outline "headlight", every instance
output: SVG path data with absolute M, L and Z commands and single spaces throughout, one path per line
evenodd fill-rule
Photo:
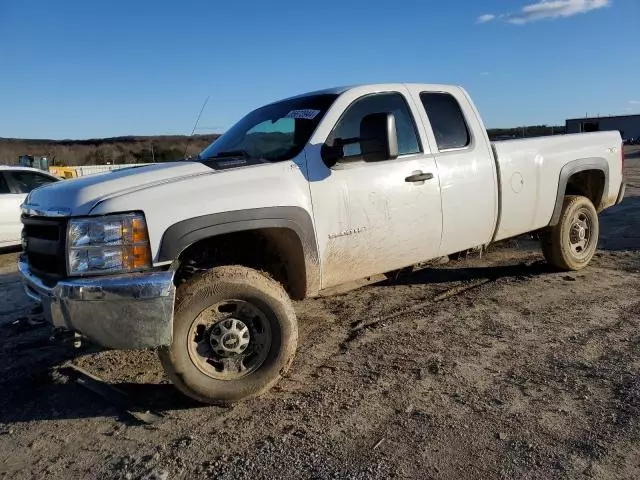
M 151 255 L 146 224 L 143 214 L 137 213 L 73 219 L 69 221 L 67 233 L 67 269 L 69 275 L 86 275 L 104 273 L 119 273 L 145 269 L 151 267 Z

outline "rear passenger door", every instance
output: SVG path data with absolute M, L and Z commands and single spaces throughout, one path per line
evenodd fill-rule
M 322 284 L 324 288 L 401 268 L 434 257 L 439 249 L 441 228 L 440 194 L 437 169 L 422 132 L 415 120 L 417 111 L 403 86 L 401 91 L 361 92 L 355 89 L 341 96 L 322 121 L 311 140 L 312 147 L 306 150 L 316 231 L 322 268 Z M 344 148 L 344 156 L 335 165 L 327 165 L 321 158 L 320 145 L 334 145 L 336 140 L 361 137 L 360 124 L 365 116 L 377 113 L 392 113 L 396 121 L 399 157 L 392 159 L 372 161 L 363 157 L 360 143 L 353 143 Z M 418 172 L 425 174 L 426 181 L 411 181 Z
M 477 112 L 463 90 L 455 87 L 446 87 L 430 90 L 414 85 L 409 87 L 413 97 L 419 107 L 429 140 L 435 151 L 435 159 L 440 179 L 443 218 L 442 239 L 439 255 L 446 255 L 489 243 L 492 237 L 497 219 L 498 205 L 495 163 L 486 132 Z

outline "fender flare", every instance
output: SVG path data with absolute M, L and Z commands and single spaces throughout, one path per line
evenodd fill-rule
M 319 272 L 319 258 L 313 222 L 309 213 L 301 207 L 282 206 L 251 209 L 217 213 L 190 218 L 176 223 L 167 228 L 163 234 L 158 252 L 158 262 L 175 261 L 183 251 L 191 245 L 201 240 L 229 233 L 269 228 L 283 228 L 291 230 L 296 233 L 302 246 L 304 257 L 305 273 L 307 284 L 307 293 L 312 293 L 318 290 L 320 285 Z
M 563 166 L 560 172 L 556 200 L 552 216 L 548 226 L 554 226 L 558 223 L 561 213 L 568 181 L 571 176 L 581 171 L 596 170 L 603 172 L 605 179 L 602 198 L 608 198 L 609 176 L 609 165 L 605 158 L 599 157 L 594 157 L 590 158 L 578 159 L 568 163 Z M 598 209 L 598 205 L 594 205 Z

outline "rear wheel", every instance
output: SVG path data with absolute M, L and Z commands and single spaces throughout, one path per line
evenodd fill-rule
M 592 203 L 588 198 L 581 196 L 566 196 L 564 202 L 559 221 L 554 227 L 550 227 L 542 236 L 542 249 L 547 262 L 556 267 L 563 270 L 580 270 L 588 265 L 596 251 L 599 234 L 599 222 L 597 213 Z
M 252 269 L 239 266 L 225 266 L 212 269 L 181 286 L 178 290 L 174 319 L 174 333 L 172 346 L 159 350 L 160 359 L 167 374 L 177 388 L 190 397 L 205 403 L 228 404 L 261 394 L 273 386 L 287 370 L 293 360 L 297 344 L 297 322 L 290 299 L 280 284 Z

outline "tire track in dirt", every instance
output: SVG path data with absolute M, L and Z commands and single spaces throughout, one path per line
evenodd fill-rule
M 378 316 L 372 320 L 360 320 L 352 322 L 350 331 L 347 337 L 340 345 L 340 350 L 345 350 L 349 348 L 350 344 L 360 338 L 364 332 L 374 330 L 380 326 L 409 315 L 419 313 L 429 306 L 457 297 L 463 294 L 481 287 L 487 284 L 498 282 L 503 277 L 498 269 L 484 278 L 480 278 L 455 284 L 449 288 L 433 297 L 405 308 L 395 309 Z M 514 277 L 520 282 L 529 280 L 543 273 L 550 272 L 543 262 L 536 261 L 530 264 L 522 264 L 518 266 L 521 270 L 520 274 Z M 514 267 L 504 267 L 505 271 Z
M 306 300 L 297 304 L 296 308 L 301 328 L 301 338 L 294 366 L 277 389 L 288 394 L 299 394 L 307 383 L 337 370 L 358 370 L 357 366 L 335 363 L 346 353 L 357 347 L 358 340 L 366 335 L 367 343 L 376 341 L 377 335 L 370 335 L 374 330 L 391 325 L 401 325 L 412 319 L 425 316 L 423 312 L 433 306 L 476 290 L 502 279 L 506 281 L 522 281 L 544 274 L 552 273 L 546 263 L 540 260 L 540 255 L 532 241 L 533 249 L 526 247 L 515 251 L 511 248 L 495 250 L 490 256 L 479 257 L 473 256 L 451 262 L 445 266 L 423 269 L 407 276 L 341 294 L 335 297 Z M 356 318 L 347 323 L 342 320 L 351 316 Z M 364 356 L 361 360 L 366 362 L 369 357 Z
M 342 350 L 349 348 L 349 344 L 359 338 L 364 330 L 369 329 L 374 329 L 378 326 L 386 322 L 392 321 L 400 317 L 419 312 L 428 306 L 448 299 L 457 296 L 493 281 L 495 281 L 488 278 L 474 281 L 466 284 L 456 285 L 439 294 L 433 298 L 416 304 L 406 308 L 391 311 L 370 321 L 362 320 L 353 323 L 349 336 L 339 345 Z

